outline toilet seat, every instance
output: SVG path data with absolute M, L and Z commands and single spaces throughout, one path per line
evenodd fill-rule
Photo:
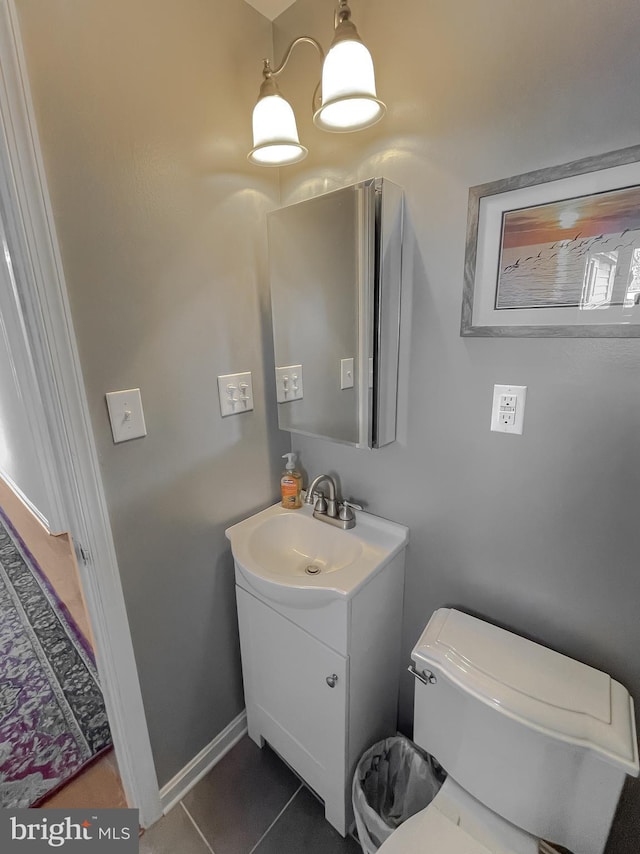
M 509 823 L 476 800 L 449 777 L 430 805 L 403 823 L 380 847 L 379 854 L 538 854 L 538 839 Z

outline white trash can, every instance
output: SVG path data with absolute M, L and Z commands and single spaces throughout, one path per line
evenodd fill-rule
M 374 854 L 382 844 L 401 823 L 424 808 L 433 800 L 446 776 L 443 770 L 431 756 L 421 751 L 406 737 L 398 735 L 376 743 L 363 754 L 357 765 L 352 784 L 352 798 L 358 837 L 364 854 Z

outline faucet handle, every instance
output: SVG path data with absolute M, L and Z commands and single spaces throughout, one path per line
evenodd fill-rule
M 345 499 L 341 504 L 339 509 L 338 518 L 343 521 L 351 521 L 354 517 L 353 509 L 363 510 L 363 506 Z
M 320 490 L 313 492 L 312 500 L 315 501 L 314 507 L 314 511 L 320 513 L 327 513 L 328 506 L 326 498 L 324 492 Z

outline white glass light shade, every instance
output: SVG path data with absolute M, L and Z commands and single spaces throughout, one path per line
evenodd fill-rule
M 336 132 L 347 132 L 361 129 L 371 126 L 381 119 L 386 110 L 385 105 L 377 99 L 373 64 L 370 53 L 362 42 L 349 39 L 340 41 L 332 46 L 324 61 L 322 76 L 322 105 L 314 116 L 314 123 L 324 130 Z
M 308 152 L 306 148 L 300 144 L 294 113 L 289 103 L 279 95 L 268 95 L 259 99 L 253 111 L 253 136 L 254 146 L 248 156 L 249 160 L 256 165 L 277 166 L 295 163 L 305 158 Z

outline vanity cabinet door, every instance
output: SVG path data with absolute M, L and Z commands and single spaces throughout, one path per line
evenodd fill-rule
M 342 787 L 345 773 L 346 752 L 348 659 L 341 656 L 242 589 L 236 586 L 249 734 L 258 742 L 262 736 L 324 799 L 337 786 Z

